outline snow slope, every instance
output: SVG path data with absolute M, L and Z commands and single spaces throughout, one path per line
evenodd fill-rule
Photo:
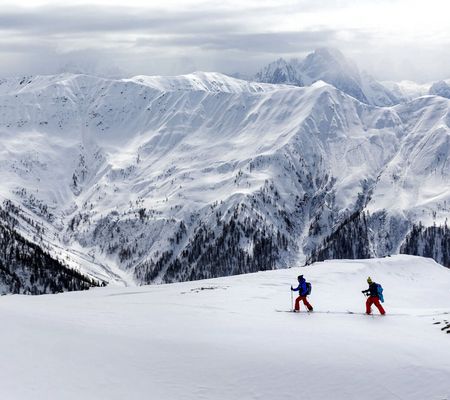
M 390 238 L 385 246 L 370 245 L 370 256 L 397 253 L 412 223 L 443 224 L 449 215 L 450 192 L 449 133 L 449 100 L 438 96 L 427 96 L 403 105 L 381 108 L 368 105 L 322 81 L 303 88 L 241 81 L 218 73 L 198 73 L 178 77 L 139 77 L 123 80 L 114 80 L 82 75 L 43 76 L 4 80 L 0 86 L 0 166 L 2 170 L 0 196 L 21 207 L 18 230 L 29 240 L 38 240 L 54 256 L 93 278 L 123 285 L 204 278 L 287 266 L 299 260 L 304 261 L 310 252 L 346 218 L 356 212 L 388 213 L 382 226 L 370 225 L 373 232 Z M 37 236 L 36 225 L 42 228 Z
M 449 103 L 447 99 L 435 96 L 425 96 L 404 105 L 396 106 L 396 110 L 405 125 L 405 131 L 409 133 L 403 142 L 399 151 L 386 167 L 380 176 L 371 201 L 368 207 L 372 210 L 389 208 L 399 213 L 414 213 L 414 208 L 441 207 L 446 208 L 446 202 L 450 195 L 450 170 L 449 155 L 450 151 L 449 118 Z M 448 208 L 443 215 L 446 219 L 450 214 Z M 439 177 L 446 177 L 442 181 Z M 419 187 L 416 182 L 421 182 Z
M 307 267 L 265 272 L 211 280 L 133 288 L 104 288 L 67 294 L 31 297 L 17 295 L 0 297 L 1 341 L 4 345 L 0 359 L 2 398 L 18 400 L 83 399 L 87 400 L 142 399 L 261 399 L 343 399 L 398 400 L 446 399 L 450 397 L 450 335 L 441 330 L 450 319 L 450 272 L 430 259 L 408 256 L 395 256 L 390 258 L 352 261 L 328 261 Z M 274 312 L 291 308 L 289 289 L 301 272 L 314 285 L 310 300 L 315 308 L 314 314 Z M 346 310 L 363 312 L 365 299 L 360 291 L 365 288 L 368 275 L 384 286 L 386 316 L 347 315 Z

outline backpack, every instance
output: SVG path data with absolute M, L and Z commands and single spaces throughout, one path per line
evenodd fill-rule
M 379 284 L 377 284 L 377 294 L 379 298 L 382 303 L 384 302 L 383 291 L 383 287 Z
M 306 296 L 311 294 L 312 288 L 312 286 L 310 282 L 305 282 L 306 284 L 306 294 L 305 294 Z

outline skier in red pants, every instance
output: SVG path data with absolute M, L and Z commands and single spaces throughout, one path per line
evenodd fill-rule
M 299 292 L 299 296 L 297 298 L 295 302 L 295 307 L 293 311 L 295 312 L 299 312 L 300 308 L 300 301 L 303 301 L 304 305 L 307 307 L 309 312 L 313 312 L 313 308 L 312 305 L 308 302 L 307 298 L 308 292 L 308 286 L 306 281 L 303 276 L 304 275 L 300 275 L 299 277 L 298 275 L 298 280 L 299 284 L 297 288 L 293 288 L 291 285 L 291 291 L 297 291 Z
M 380 302 L 384 302 L 381 285 L 377 284 L 377 283 L 372 281 L 371 277 L 368 277 L 367 282 L 369 284 L 369 288 L 367 290 L 363 290 L 362 293 L 368 296 L 366 303 L 366 314 L 371 315 L 371 307 L 373 303 L 382 315 L 384 315 L 385 311 Z

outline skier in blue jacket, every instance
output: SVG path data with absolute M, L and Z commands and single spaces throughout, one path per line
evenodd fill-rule
M 298 291 L 300 295 L 296 298 L 294 312 L 299 312 L 300 308 L 300 301 L 303 301 L 304 305 L 308 308 L 308 311 L 313 311 L 313 309 L 312 305 L 308 302 L 307 297 L 308 290 L 307 288 L 306 281 L 303 276 L 304 275 L 300 275 L 299 277 L 298 275 L 298 280 L 299 284 L 297 288 L 293 288 L 291 285 L 291 291 Z

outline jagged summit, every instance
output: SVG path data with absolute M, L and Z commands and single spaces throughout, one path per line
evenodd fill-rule
M 294 84 L 292 85 L 303 86 L 310 85 L 319 80 L 323 80 L 364 103 L 379 106 L 391 106 L 399 102 L 397 97 L 389 90 L 366 73 L 360 73 L 355 63 L 345 57 L 338 49 L 330 48 L 320 48 L 309 54 L 304 60 L 294 59 L 287 61 L 280 59 L 275 62 L 268 65 L 255 75 L 255 80 L 261 82 Z
M 299 86 L 305 86 L 301 75 L 297 67 L 299 61 L 295 59 L 289 61 L 289 62 L 283 59 L 284 58 L 280 58 L 274 62 L 269 64 L 256 74 L 255 80 L 259 82 L 265 82 L 277 84 L 283 83 L 284 84 L 289 84 Z
M 304 80 L 309 84 L 318 80 L 322 80 L 334 85 L 339 89 L 351 95 L 361 101 L 365 103 L 369 102 L 361 87 L 361 77 L 358 69 L 355 64 L 345 58 L 343 54 L 337 49 L 323 48 L 315 51 L 307 56 L 301 64 L 302 73 L 309 78 Z
M 441 81 L 436 82 L 430 87 L 429 92 L 430 95 L 436 95 L 450 99 L 450 85 L 446 82 L 441 80 Z
M 319 77 L 338 75 L 338 74 L 351 76 L 359 83 L 360 80 L 359 71 L 356 65 L 344 56 L 342 52 L 337 49 L 331 48 L 320 48 L 309 54 L 303 61 L 301 66 L 304 73 L 313 80 L 321 79 Z

